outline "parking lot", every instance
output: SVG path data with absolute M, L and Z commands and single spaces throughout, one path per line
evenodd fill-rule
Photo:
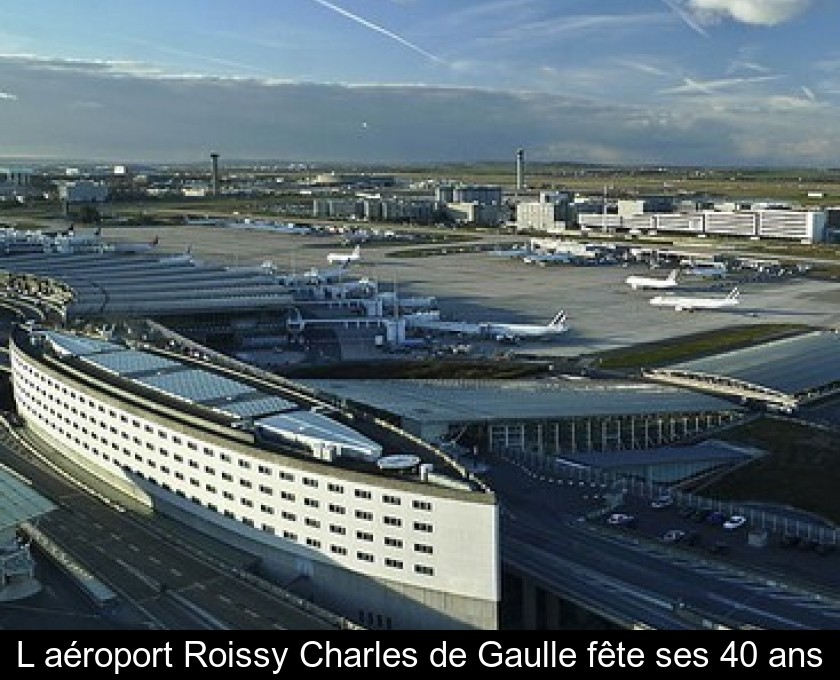
M 712 510 L 674 504 L 654 508 L 650 499 L 627 496 L 623 504 L 603 516 L 602 525 L 606 530 L 620 532 L 630 537 L 648 542 L 670 552 L 673 557 L 703 560 L 722 560 L 731 565 L 813 585 L 818 589 L 840 591 L 840 550 L 832 546 L 820 546 L 815 542 L 769 531 L 764 542 L 764 533 L 746 522 L 726 529 L 730 516 Z M 633 518 L 616 523 L 609 518 L 616 513 Z

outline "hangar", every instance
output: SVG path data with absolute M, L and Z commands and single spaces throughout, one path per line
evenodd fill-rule
M 467 434 L 470 440 L 495 453 L 529 453 L 546 456 L 640 450 L 676 443 L 712 433 L 742 419 L 747 411 L 730 401 L 676 387 L 628 381 L 571 380 L 562 378 L 543 380 L 299 380 L 325 398 L 330 398 L 342 406 L 358 405 L 392 414 L 403 429 L 433 443 L 451 441 Z
M 840 391 L 840 333 L 833 331 L 814 331 L 800 335 L 700 359 L 675 364 L 667 367 L 647 370 L 643 375 L 659 382 L 690 388 L 725 397 L 736 398 L 744 404 L 757 403 L 773 410 L 791 413 L 801 405 Z

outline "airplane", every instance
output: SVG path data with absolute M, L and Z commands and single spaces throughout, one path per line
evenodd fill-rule
M 360 260 L 360 245 L 357 244 L 350 253 L 342 253 L 332 252 L 327 255 L 327 259 L 329 263 L 334 264 L 348 265 L 352 262 Z
M 561 309 L 549 323 L 544 325 L 526 324 L 513 324 L 493 322 L 481 325 L 483 334 L 492 336 L 499 342 L 519 342 L 522 338 L 543 339 L 564 332 L 568 330 L 566 314 Z
M 159 243 L 159 236 L 155 236 L 149 243 L 130 243 L 126 242 L 122 243 L 115 243 L 111 246 L 114 252 L 121 253 L 147 253 L 155 249 Z
M 505 248 L 507 249 L 498 248 L 488 251 L 491 256 L 499 258 L 505 258 L 510 259 L 523 258 L 532 254 L 533 250 L 527 246 L 523 247 L 515 247 Z
M 727 268 L 725 264 L 721 262 L 710 261 L 712 262 L 692 262 L 688 263 L 684 273 L 694 276 L 706 278 L 721 278 L 727 275 Z
M 183 253 L 169 255 L 159 258 L 158 262 L 166 264 L 195 264 L 195 260 L 191 252 L 192 246 L 190 245 L 186 247 Z
M 672 270 L 667 278 L 649 277 L 633 275 L 629 276 L 625 279 L 625 283 L 630 286 L 633 290 L 644 289 L 658 289 L 673 288 L 678 286 L 677 276 L 678 269 Z
M 559 311 L 550 322 L 544 325 L 532 324 L 519 324 L 496 322 L 441 321 L 437 313 L 419 313 L 405 316 L 410 327 L 432 331 L 494 338 L 497 342 L 517 342 L 524 338 L 537 339 L 544 339 L 568 330 L 565 312 Z
M 572 259 L 571 254 L 566 252 L 557 252 L 553 253 L 531 253 L 524 256 L 522 261 L 528 264 L 537 264 L 541 266 L 546 266 L 550 264 L 561 264 L 570 263 Z
M 722 298 L 676 296 L 672 294 L 667 294 L 654 297 L 650 300 L 650 304 L 657 306 L 664 306 L 673 307 L 675 311 L 693 311 L 697 309 L 720 309 L 733 307 L 739 304 L 739 291 L 737 287 L 731 290 L 729 294 Z

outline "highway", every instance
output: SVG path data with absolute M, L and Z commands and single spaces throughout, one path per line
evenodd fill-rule
M 673 518 L 652 509 L 636 529 L 613 529 L 600 518 L 583 519 L 584 515 L 603 506 L 595 488 L 537 478 L 502 460 L 493 460 L 489 481 L 496 489 L 503 507 L 501 530 L 502 557 L 505 568 L 527 575 L 543 588 L 592 611 L 621 627 L 643 626 L 656 629 L 713 628 L 808 629 L 840 629 L 840 597 L 832 598 L 761 571 L 758 565 L 763 555 L 756 551 L 753 562 L 717 559 L 705 552 L 669 546 L 656 538 Z
M 113 502 L 106 502 L 81 471 L 73 471 L 85 487 L 63 475 L 4 427 L 0 429 L 0 463 L 29 479 L 40 492 L 59 507 L 38 520 L 37 528 L 72 558 L 74 563 L 94 575 L 117 596 L 118 608 L 107 611 L 115 628 L 186 630 L 338 630 L 342 628 L 335 617 L 326 617 L 311 603 L 286 598 L 274 588 L 249 574 L 248 570 L 253 558 L 148 511 Z

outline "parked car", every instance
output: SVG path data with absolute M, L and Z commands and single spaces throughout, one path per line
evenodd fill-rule
M 664 533 L 662 537 L 662 540 L 667 543 L 676 543 L 683 539 L 686 534 L 685 530 L 677 529 L 670 529 Z
M 634 526 L 636 519 L 634 515 L 623 513 L 613 513 L 608 517 L 607 522 L 608 524 L 622 526 Z
M 661 509 L 666 508 L 673 505 L 674 501 L 673 497 L 669 494 L 663 494 L 653 499 L 650 504 L 650 507 L 654 509 Z
M 723 522 L 723 528 L 729 530 L 734 530 L 746 524 L 747 520 L 746 516 L 738 515 L 733 515 Z

